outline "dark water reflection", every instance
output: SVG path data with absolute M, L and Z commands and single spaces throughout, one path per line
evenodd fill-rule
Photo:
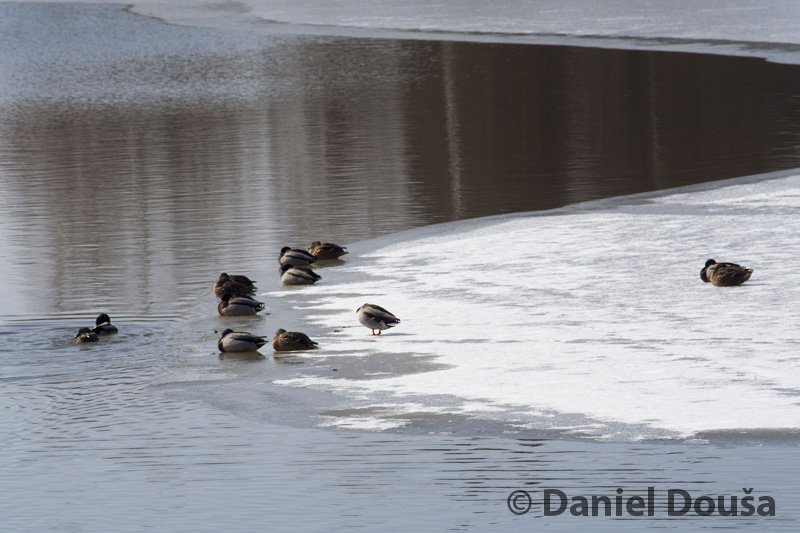
M 139 312 L 167 312 L 223 269 L 259 270 L 282 244 L 301 245 L 317 238 L 351 242 L 415 226 L 493 214 L 549 208 L 586 200 L 799 166 L 800 75 L 797 68 L 753 59 L 702 55 L 499 44 L 272 36 L 170 27 L 111 8 L 41 5 L 1 4 L 4 53 L 0 127 L 0 175 L 7 270 L 30 310 L 40 306 L 43 291 L 59 312 L 119 298 Z

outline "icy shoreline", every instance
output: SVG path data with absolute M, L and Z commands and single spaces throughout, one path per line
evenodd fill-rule
M 797 273 L 784 269 L 800 251 L 793 237 L 800 229 L 795 213 L 800 204 L 800 178 L 795 170 L 574 205 L 553 211 L 502 216 L 428 227 L 354 245 L 357 256 L 345 266 L 326 271 L 326 283 L 306 290 L 301 303 L 320 330 L 337 331 L 325 340 L 326 353 L 308 357 L 396 357 L 409 359 L 433 356 L 440 369 L 376 376 L 372 379 L 299 375 L 275 384 L 338 392 L 354 400 L 359 410 L 348 416 L 323 421 L 324 425 L 378 429 L 405 426 L 409 413 L 452 414 L 513 421 L 521 430 L 564 431 L 599 439 L 634 440 L 693 435 L 709 431 L 790 429 L 800 426 L 795 407 L 800 377 L 795 369 L 800 338 L 793 330 L 800 313 Z M 697 274 L 707 257 L 740 262 L 756 269 L 753 279 L 741 288 L 727 289 L 704 285 Z M 365 299 L 388 308 L 403 319 L 402 325 L 378 338 L 366 337 L 361 328 L 342 328 Z
M 800 31 L 795 23 L 800 17 L 800 5 L 789 0 L 678 1 L 666 3 L 662 1 L 627 2 L 578 0 L 544 0 L 521 2 L 504 1 L 490 3 L 447 1 L 432 4 L 410 0 L 311 2 L 298 3 L 285 0 L 251 0 L 210 4 L 196 1 L 157 2 L 147 0 L 134 3 L 131 11 L 183 25 L 260 31 L 365 37 L 524 43 L 720 54 L 766 58 L 774 62 L 800 63 Z
M 800 30 L 795 22 L 800 19 L 800 4 L 791 0 L 707 0 L 643 1 L 635 2 L 576 0 L 541 0 L 522 2 L 507 0 L 490 3 L 448 1 L 429 3 L 411 0 L 382 0 L 377 2 L 364 0 L 295 2 L 287 0 L 251 0 L 210 3 L 196 0 L 173 0 L 169 2 L 142 0 L 132 3 L 122 0 L 89 0 L 88 3 L 128 5 L 131 12 L 178 25 L 235 30 L 351 37 L 520 43 L 718 54 L 764 58 L 774 62 L 800 64 Z

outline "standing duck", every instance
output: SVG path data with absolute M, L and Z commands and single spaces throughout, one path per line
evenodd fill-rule
M 272 346 L 275 351 L 289 351 L 317 349 L 319 344 L 312 340 L 305 334 L 301 332 L 289 332 L 283 329 L 278 329 L 276 332 L 272 341 Z
M 88 327 L 82 327 L 75 336 L 76 342 L 80 344 L 82 343 L 95 342 L 99 341 L 99 336 L 95 333 Z
M 718 264 L 714 259 L 709 259 L 701 271 L 700 276 L 704 282 L 710 282 L 716 286 L 738 286 L 748 280 L 751 276 L 753 269 L 745 268 L 737 264 L 723 262 Z
M 263 336 L 259 336 L 246 332 L 236 332 L 230 329 L 225 329 L 222 333 L 221 337 L 218 341 L 217 345 L 220 352 L 236 352 L 255 351 L 267 343 L 267 339 Z
M 363 304 L 357 311 L 357 317 L 360 323 L 366 327 L 372 330 L 372 335 L 376 335 L 380 335 L 382 330 L 391 328 L 400 323 L 400 319 L 382 307 L 372 304 Z M 379 332 L 376 334 L 375 329 Z
M 249 297 L 240 296 L 236 296 L 226 293 L 221 297 L 221 301 L 218 305 L 218 311 L 221 316 L 242 316 L 255 315 L 259 312 L 264 310 L 265 304 Z
M 280 252 L 279 259 L 281 266 L 288 265 L 303 267 L 307 267 L 318 259 L 315 256 L 301 249 L 293 249 L 287 246 L 282 248 Z
M 311 254 L 318 260 L 333 260 L 337 259 L 343 255 L 347 254 L 346 248 L 332 243 L 322 243 L 319 241 L 314 241 L 308 251 Z
M 294 285 L 313 284 L 322 278 L 309 268 L 294 266 L 290 264 L 286 264 L 280 267 L 281 275 L 281 280 L 284 285 Z
M 118 332 L 118 328 L 111 324 L 109 315 L 104 313 L 99 315 L 96 319 L 96 324 L 92 331 L 94 333 L 98 335 L 102 335 L 113 334 Z
M 214 292 L 218 298 L 226 294 L 233 296 L 239 296 L 250 297 L 255 295 L 256 289 L 254 282 L 245 276 L 237 275 L 232 276 L 226 273 L 221 273 L 218 280 L 214 283 Z

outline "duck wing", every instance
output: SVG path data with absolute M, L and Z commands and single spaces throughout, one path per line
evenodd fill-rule
M 368 316 L 379 321 L 387 323 L 393 322 L 398 323 L 400 322 L 400 319 L 387 310 L 377 305 L 371 304 L 367 304 L 362 307 L 364 313 Z
M 711 277 L 714 284 L 721 286 L 734 286 L 742 284 L 751 277 L 753 270 L 745 268 L 733 263 L 720 263 L 716 265 Z

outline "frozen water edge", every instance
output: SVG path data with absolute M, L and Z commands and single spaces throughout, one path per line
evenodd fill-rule
M 540 0 L 524 2 L 501 0 L 490 3 L 467 1 L 370 0 L 324 1 L 254 0 L 211 2 L 191 0 L 140 0 L 132 4 L 126 0 L 85 0 L 90 3 L 123 4 L 135 13 L 178 25 L 243 31 L 352 37 L 515 43 L 718 54 L 764 58 L 774 62 L 800 64 L 800 32 L 796 23 L 800 14 L 800 4 L 792 0 L 694 0 L 690 2 L 665 2 L 658 0 L 643 0 L 636 2 L 598 2 L 594 0 Z M 29 2 L 51 2 L 55 0 L 25 0 Z
M 348 264 L 327 270 L 323 283 L 291 295 L 323 333 L 323 350 L 307 357 L 356 360 L 369 369 L 369 358 L 392 357 L 412 367 L 414 358 L 436 361 L 432 370 L 387 372 L 386 377 L 345 374 L 335 377 L 302 375 L 274 382 L 280 385 L 333 391 L 353 400 L 361 410 L 340 418 L 339 426 L 382 429 L 405 425 L 408 413 L 450 414 L 514 422 L 526 430 L 558 430 L 611 440 L 634 440 L 742 429 L 781 430 L 800 427 L 798 405 L 800 351 L 798 273 L 791 267 L 798 256 L 800 174 L 792 171 L 593 202 L 546 212 L 511 215 L 422 228 L 354 245 Z M 699 280 L 699 271 L 707 258 L 739 262 L 756 270 L 751 280 L 740 288 L 717 288 Z M 374 338 L 355 321 L 355 309 L 365 302 L 380 304 L 401 317 L 401 325 Z M 324 426 L 338 425 L 326 417 Z
M 283 0 L 250 0 L 212 3 L 187 0 L 164 2 L 141 0 L 132 6 L 132 11 L 182 25 L 280 33 L 396 38 L 504 42 L 582 46 L 605 48 L 658 50 L 735 55 L 766 58 L 774 62 L 800 63 L 800 33 L 795 22 L 800 14 L 800 5 L 790 0 L 697 0 L 690 2 L 668 2 L 649 0 L 635 2 L 600 2 L 585 0 L 538 0 L 534 2 L 499 1 L 490 3 L 465 1 L 420 2 L 416 0 L 365 0 L 292 2 Z

